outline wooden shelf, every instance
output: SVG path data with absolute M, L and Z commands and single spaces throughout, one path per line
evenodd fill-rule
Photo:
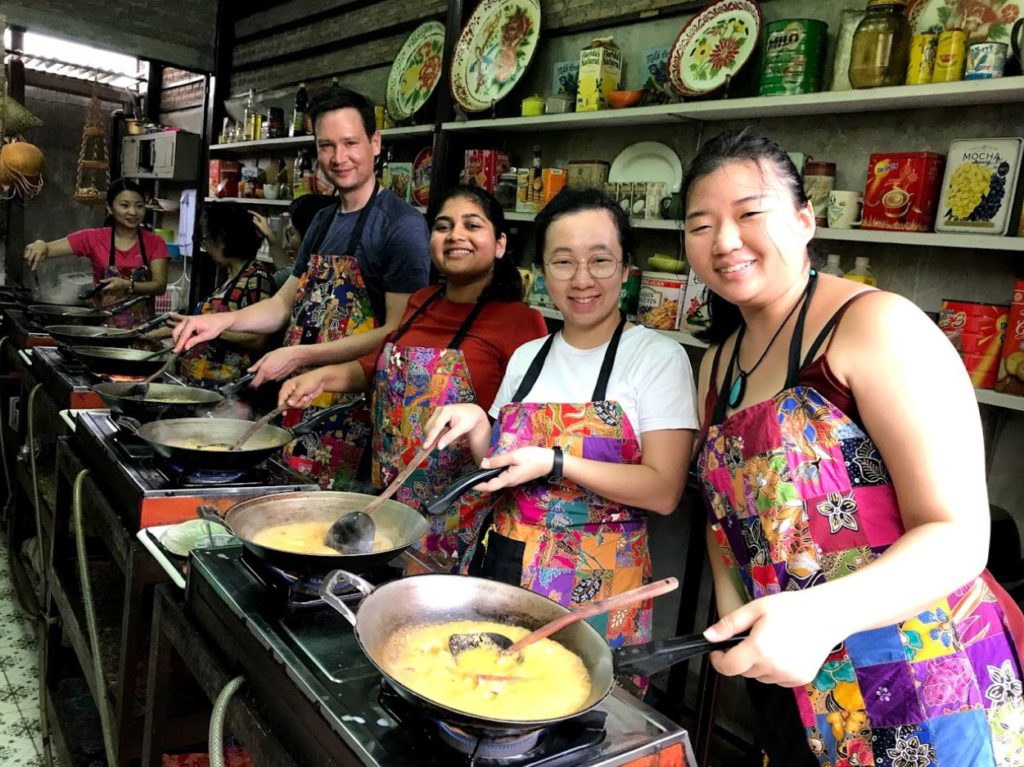
M 634 228 L 641 229 L 667 230 L 674 231 L 682 231 L 682 222 L 678 220 L 654 219 L 631 219 L 631 223 Z M 531 222 L 535 220 L 535 214 L 510 211 L 505 211 L 504 214 L 506 221 L 527 222 Z
M 434 133 L 434 125 L 418 125 L 414 126 L 387 128 L 379 130 L 383 139 L 393 139 L 412 138 L 420 136 L 431 135 Z
M 708 344 L 685 332 L 670 330 L 654 329 L 658 332 L 681 344 L 698 348 L 707 348 Z M 547 318 L 562 321 L 563 317 L 562 313 L 552 308 L 530 305 Z
M 964 107 L 973 105 L 1024 102 L 1024 76 L 1015 76 L 990 80 L 891 87 L 846 91 L 833 91 L 787 96 L 738 98 L 581 113 L 555 114 L 529 118 L 517 117 L 442 123 L 445 132 L 491 130 L 517 131 L 559 130 L 677 123 L 681 121 L 713 121 L 827 115 L 944 107 Z
M 293 199 L 283 199 L 269 200 L 261 198 L 225 198 L 207 197 L 203 199 L 207 202 L 226 202 L 253 205 L 284 206 L 289 206 Z
M 310 136 L 286 137 L 253 141 L 242 141 L 223 144 L 214 144 L 210 146 L 210 154 L 245 154 L 262 151 L 286 150 L 298 147 L 306 147 L 314 145 L 314 137 Z M 400 139 L 433 134 L 434 130 L 433 125 L 418 125 L 412 126 L 381 129 L 380 133 L 384 139 Z

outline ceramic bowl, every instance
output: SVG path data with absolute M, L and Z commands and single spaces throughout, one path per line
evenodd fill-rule
M 641 88 L 640 90 L 623 90 L 613 91 L 607 94 L 607 99 L 608 103 L 612 108 L 617 109 L 626 108 L 636 106 L 641 100 L 644 92 Z

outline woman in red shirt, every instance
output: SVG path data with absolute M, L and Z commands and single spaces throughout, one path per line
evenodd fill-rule
M 305 407 L 323 391 L 355 392 L 372 389 L 374 422 L 373 481 L 378 489 L 388 485 L 422 445 L 424 428 L 433 410 L 446 404 L 475 402 L 489 409 L 511 355 L 518 346 L 548 332 L 541 314 L 522 303 L 522 282 L 514 261 L 508 253 L 503 211 L 493 196 L 478 187 L 456 186 L 447 192 L 432 223 L 430 249 L 438 282 L 411 295 L 399 328 L 389 337 L 380 352 L 354 362 L 320 368 L 284 382 L 278 401 L 291 407 Z M 419 547 L 454 572 L 489 509 L 486 495 L 470 492 L 444 515 L 430 518 L 430 530 Z M 435 452 L 400 489 L 395 498 L 416 508 L 476 463 L 463 444 Z
M 46 258 L 75 254 L 92 260 L 95 283 L 105 285 L 96 304 L 102 307 L 133 295 L 158 296 L 166 291 L 168 250 L 162 239 L 141 227 L 145 212 L 145 194 L 137 183 L 128 179 L 121 179 L 111 184 L 106 194 L 108 215 L 105 227 L 80 230 L 61 239 L 49 242 L 38 240 L 27 246 L 23 255 L 33 270 Z M 133 327 L 153 316 L 154 299 L 137 303 L 113 317 L 113 324 L 121 327 Z

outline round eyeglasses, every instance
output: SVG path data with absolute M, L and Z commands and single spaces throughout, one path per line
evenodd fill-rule
M 545 262 L 545 268 L 551 278 L 562 280 L 568 280 L 573 278 L 577 273 L 581 265 L 584 265 L 591 276 L 596 279 L 607 279 L 614 275 L 622 261 L 614 258 L 603 256 L 599 256 L 585 262 L 580 262 L 570 258 L 560 257 Z

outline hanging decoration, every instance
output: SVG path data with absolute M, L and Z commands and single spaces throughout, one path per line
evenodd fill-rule
M 83 129 L 78 162 L 75 188 L 72 196 L 75 201 L 87 205 L 104 205 L 106 192 L 109 185 L 109 155 L 106 129 L 104 125 L 101 104 L 98 94 L 98 84 L 94 82 L 93 95 L 88 106 Z

